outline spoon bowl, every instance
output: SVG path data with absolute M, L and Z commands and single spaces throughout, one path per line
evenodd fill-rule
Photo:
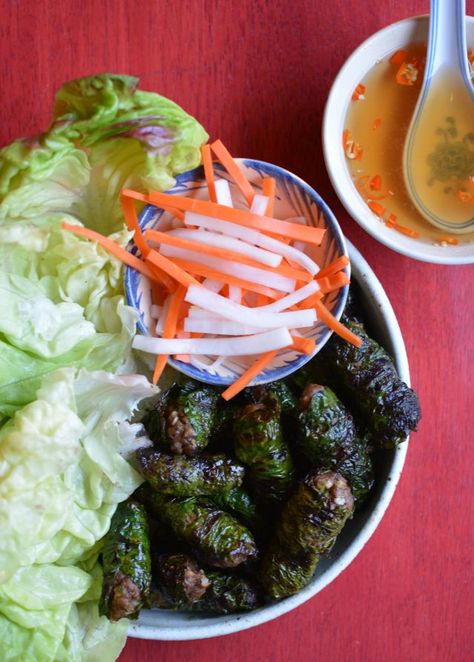
M 435 226 L 453 233 L 463 233 L 472 231 L 474 224 L 474 90 L 468 73 L 466 40 L 464 26 L 465 0 L 431 0 L 431 8 L 426 67 L 422 87 L 405 142 L 403 162 L 404 177 L 408 192 L 413 202 L 426 220 Z

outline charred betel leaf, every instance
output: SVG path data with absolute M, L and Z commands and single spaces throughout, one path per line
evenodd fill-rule
M 283 598 L 299 591 L 309 582 L 313 575 L 320 556 L 330 550 L 346 521 L 353 511 L 353 498 L 347 481 L 337 472 L 323 471 L 318 473 L 309 474 L 299 485 L 286 504 L 278 521 L 274 535 L 262 560 L 260 571 L 261 582 L 267 594 L 274 598 Z
M 335 468 L 340 460 L 344 458 L 354 439 L 356 434 L 353 418 L 330 388 L 317 384 L 311 384 L 306 387 L 301 396 L 294 413 L 295 419 L 295 429 L 294 440 L 301 453 L 315 466 L 327 468 Z
M 154 408 L 145 415 L 143 423 L 151 439 L 159 445 L 168 447 L 171 452 L 175 454 L 195 455 L 208 445 L 215 421 L 220 396 L 219 392 L 205 385 L 193 381 L 189 381 L 184 384 L 171 387 L 157 402 Z
M 175 553 L 173 554 L 162 554 L 157 557 L 154 564 L 154 587 L 152 593 L 152 606 L 162 608 L 190 610 L 195 602 L 200 600 L 210 586 L 210 582 L 204 571 L 199 566 L 196 560 L 185 554 Z
M 237 487 L 230 490 L 217 492 L 212 495 L 212 501 L 220 508 L 225 511 L 230 511 L 240 520 L 253 531 L 261 528 L 261 520 L 256 506 L 248 492 L 241 487 Z
M 331 385 L 371 434 L 371 440 L 374 445 L 390 447 L 403 441 L 410 431 L 415 431 L 421 415 L 419 403 L 416 393 L 399 378 L 391 357 L 377 342 L 368 336 L 362 324 L 348 320 L 345 325 L 363 340 L 362 345 L 358 348 L 333 335 L 330 341 L 321 353 L 320 361 L 327 368 L 326 373 L 331 376 Z
M 255 403 L 264 402 L 266 397 L 269 392 L 274 394 L 278 399 L 280 403 L 281 413 L 285 416 L 292 413 L 297 405 L 297 398 L 287 383 L 281 380 L 245 389 L 243 396 L 250 403 Z
M 155 515 L 171 528 L 177 539 L 187 543 L 202 562 L 208 565 L 221 568 L 229 568 L 236 567 L 247 560 L 257 556 L 257 547 L 250 531 L 232 516 L 221 510 L 212 502 L 201 497 L 171 498 L 153 491 L 148 498 L 148 504 Z
M 158 556 L 155 571 L 156 584 L 153 594 L 153 605 L 162 608 L 196 611 L 218 614 L 223 614 L 253 610 L 259 603 L 256 589 L 252 583 L 245 578 L 214 570 L 202 570 L 194 558 L 182 554 Z
M 241 409 L 235 417 L 234 428 L 234 440 L 235 452 L 239 460 L 248 467 L 250 479 L 255 497 L 258 501 L 270 504 L 277 504 L 286 498 L 292 487 L 294 472 L 293 462 L 288 447 L 283 438 L 282 429 L 280 420 L 281 406 L 278 398 L 273 392 L 267 392 L 262 401 L 247 405 Z
M 110 528 L 105 538 L 102 559 L 104 575 L 103 589 L 100 605 L 101 613 L 106 615 L 112 621 L 116 621 L 122 618 L 137 618 L 141 608 L 148 605 L 151 580 L 151 571 L 150 548 L 147 518 L 144 506 L 134 501 L 130 500 L 119 505 L 112 519 Z
M 358 436 L 352 416 L 340 401 L 332 390 L 327 387 L 316 384 L 310 384 L 304 390 L 298 402 L 298 406 L 294 413 L 294 442 L 297 449 L 310 464 L 311 468 L 336 470 L 348 480 L 355 500 L 359 501 L 370 489 L 373 483 L 372 464 L 365 440 Z
M 194 611 L 199 611 L 218 614 L 224 614 L 249 611 L 257 608 L 260 604 L 258 593 L 254 583 L 246 578 L 217 571 L 208 571 L 207 576 L 211 583 L 209 588 L 201 600 L 194 604 Z
M 244 467 L 223 455 L 189 457 L 181 455 L 174 455 L 151 449 L 144 449 L 137 453 L 138 462 L 142 473 L 153 489 L 163 494 L 178 496 L 188 496 L 209 495 L 240 487 L 245 472 Z

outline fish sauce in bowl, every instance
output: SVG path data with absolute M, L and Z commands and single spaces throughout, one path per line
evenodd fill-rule
M 411 44 L 376 62 L 353 91 L 344 125 L 343 146 L 349 171 L 359 193 L 373 213 L 388 227 L 405 235 L 437 245 L 454 245 L 474 241 L 474 231 L 458 234 L 456 226 L 474 215 L 474 119 L 470 108 L 456 102 L 459 93 L 453 86 L 448 97 L 439 90 L 434 90 L 427 109 L 431 119 L 427 130 L 420 134 L 414 147 L 420 155 L 414 175 L 421 195 L 430 200 L 430 205 L 440 217 L 452 219 L 453 231 L 438 229 L 426 221 L 413 203 L 406 188 L 403 171 L 403 154 L 405 139 L 421 88 L 427 45 L 421 42 Z M 474 75 L 474 53 L 470 49 L 468 55 L 471 75 Z

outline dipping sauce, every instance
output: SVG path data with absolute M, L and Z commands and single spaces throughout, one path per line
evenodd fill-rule
M 350 173 L 361 196 L 383 223 L 394 230 L 430 243 L 452 245 L 474 241 L 474 232 L 452 235 L 443 230 L 439 230 L 426 221 L 413 204 L 405 186 L 403 171 L 403 152 L 406 134 L 417 102 L 423 77 L 427 45 L 419 43 L 409 45 L 374 65 L 353 92 L 345 122 L 343 144 Z M 429 195 L 435 196 L 440 209 L 449 205 L 450 213 L 465 214 L 467 209 L 474 214 L 474 118 L 459 108 L 455 112 L 438 116 L 435 103 L 433 114 L 433 136 L 427 144 L 427 153 L 418 172 Z M 470 50 L 468 56 L 473 76 L 474 55 Z

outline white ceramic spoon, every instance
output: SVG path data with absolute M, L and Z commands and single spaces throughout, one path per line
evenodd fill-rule
M 465 0 L 430 0 L 430 20 L 426 66 L 423 83 L 405 143 L 403 161 L 404 176 L 409 195 L 421 214 L 432 224 L 450 232 L 464 233 L 474 230 L 474 91 L 469 73 L 464 23 L 465 11 Z

